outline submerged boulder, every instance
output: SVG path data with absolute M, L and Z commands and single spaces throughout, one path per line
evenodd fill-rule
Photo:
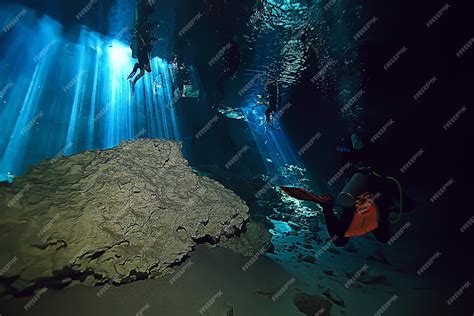
M 298 293 L 293 296 L 293 301 L 296 307 L 303 313 L 308 316 L 330 316 L 330 311 L 332 307 L 332 303 L 326 299 L 320 296 L 315 295 L 311 295 L 304 293 Z
M 180 144 L 162 140 L 144 139 L 130 142 L 123 142 L 115 148 L 101 151 L 85 152 L 71 156 L 44 161 L 24 175 L 17 178 L 12 187 L 0 187 L 0 270 L 0 280 L 7 293 L 20 294 L 44 287 L 86 280 L 90 284 L 119 283 L 159 276 L 172 271 L 171 267 L 181 262 L 198 242 L 206 241 L 217 242 L 223 236 L 229 237 L 241 230 L 248 217 L 248 208 L 238 196 L 214 180 L 195 174 L 182 155 Z
M 229 238 L 227 237 L 222 238 L 219 244 L 221 247 L 229 249 L 238 254 L 248 257 L 258 256 L 268 252 L 271 253 L 273 250 L 273 246 L 271 243 L 271 235 L 265 227 L 263 223 L 250 220 L 247 224 L 243 233 L 239 236 Z

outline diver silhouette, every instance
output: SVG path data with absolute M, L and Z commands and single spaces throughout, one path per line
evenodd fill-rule
M 158 40 L 152 36 L 153 25 L 147 21 L 154 8 L 152 4 L 147 2 L 137 2 L 137 8 L 135 12 L 135 30 L 134 30 L 130 47 L 132 51 L 132 57 L 138 60 L 135 64 L 133 69 L 127 78 L 128 80 L 132 79 L 131 84 L 132 92 L 134 92 L 135 85 L 145 74 L 147 72 L 151 73 L 150 57 L 151 59 L 152 42 Z M 136 74 L 139 69 L 140 71 L 137 76 Z
M 337 203 L 334 197 L 327 195 L 316 195 L 302 188 L 281 186 L 282 191 L 295 199 L 314 202 L 320 204 L 325 218 L 327 231 L 336 246 L 344 246 L 351 237 L 361 236 L 371 232 L 379 242 L 386 243 L 391 239 L 390 225 L 396 223 L 401 219 L 402 213 L 412 211 L 415 207 L 415 201 L 408 197 L 402 189 L 400 184 L 395 178 L 383 176 L 372 170 L 370 166 L 362 166 L 360 158 L 368 155 L 363 154 L 365 146 L 360 137 L 353 134 L 352 140 L 354 149 L 359 153 L 356 158 L 352 157 L 357 164 L 354 168 L 355 172 L 337 197 Z M 395 221 L 390 219 L 390 211 L 398 211 L 398 217 Z M 336 203 L 338 207 L 343 209 L 340 218 L 334 212 Z
M 265 121 L 267 125 L 271 125 L 274 114 L 276 113 L 279 101 L 279 89 L 276 80 L 268 79 L 265 85 L 266 96 L 257 95 L 259 99 L 256 103 L 267 106 L 267 108 L 265 111 Z

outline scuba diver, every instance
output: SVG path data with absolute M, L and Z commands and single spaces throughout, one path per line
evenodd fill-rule
M 299 200 L 315 202 L 321 205 L 328 233 L 333 239 L 334 244 L 339 247 L 345 245 L 351 237 L 361 236 L 371 232 L 379 242 L 386 243 L 391 239 L 390 224 L 395 224 L 400 220 L 403 212 L 408 212 L 415 208 L 415 202 L 406 196 L 402 190 L 400 183 L 394 177 L 385 177 L 358 162 L 354 167 L 356 171 L 336 198 L 328 195 L 316 195 L 302 188 L 288 187 L 284 186 L 280 188 L 290 196 Z M 353 148 L 357 151 L 363 150 L 364 146 L 360 137 L 356 134 L 352 136 Z M 398 217 L 395 221 L 390 219 L 390 212 L 397 209 L 398 202 Z M 342 208 L 342 213 L 340 217 L 336 216 L 334 209 Z M 396 200 L 395 206 L 391 201 Z
M 260 100 L 257 103 L 258 104 L 262 104 L 267 106 L 265 113 L 265 118 L 266 124 L 271 125 L 274 113 L 276 113 L 279 99 L 279 89 L 276 80 L 268 79 L 265 88 L 267 95 L 266 97 L 258 96 Z M 266 99 L 263 101 L 260 99 Z
M 134 37 L 132 41 L 132 45 L 131 45 L 133 57 L 138 59 L 138 62 L 136 62 L 132 71 L 127 78 L 129 80 L 133 78 L 131 82 L 132 91 L 134 91 L 135 84 L 139 80 L 145 75 L 145 71 L 151 73 L 150 58 L 151 46 L 149 43 L 147 44 L 139 32 L 135 32 Z M 137 70 L 140 69 L 140 73 L 135 77 Z
M 217 80 L 217 88 L 219 95 L 217 101 L 218 104 L 223 100 L 225 96 L 224 89 L 224 83 L 235 75 L 239 67 L 241 60 L 240 48 L 237 42 L 232 38 L 228 43 L 229 47 L 224 62 L 224 72 Z
M 138 60 L 135 64 L 133 70 L 127 78 L 129 80 L 133 78 L 131 84 L 132 92 L 134 92 L 135 85 L 145 74 L 145 72 L 151 72 L 150 57 L 151 59 L 152 41 L 157 39 L 151 36 L 153 26 L 148 21 L 148 16 L 153 12 L 153 6 L 149 5 L 147 1 L 137 1 L 137 4 L 135 12 L 135 20 L 136 27 L 133 32 L 132 41 L 130 47 L 132 51 L 132 57 Z M 140 72 L 137 76 L 136 73 L 140 68 Z

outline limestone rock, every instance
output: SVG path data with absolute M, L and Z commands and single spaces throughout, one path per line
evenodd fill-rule
M 330 311 L 332 307 L 332 303 L 326 299 L 322 297 L 318 296 L 314 296 L 304 293 L 298 293 L 294 295 L 293 302 L 298 308 L 301 312 L 308 316 L 312 316 L 316 315 L 321 316 L 330 316 Z
M 238 237 L 227 238 L 227 237 L 222 238 L 219 244 L 220 246 L 231 250 L 238 254 L 248 257 L 252 257 L 256 255 L 261 255 L 267 252 L 272 252 L 273 246 L 271 243 L 271 235 L 261 222 L 250 221 L 247 224 L 244 232 Z
M 324 297 L 325 296 L 331 301 L 337 305 L 344 307 L 345 305 L 343 299 L 338 296 L 335 292 L 328 288 L 323 293 Z
M 17 294 L 47 286 L 87 280 L 88 284 L 121 283 L 158 276 L 168 272 L 190 252 L 196 243 L 206 239 L 217 241 L 224 236 L 231 236 L 241 230 L 248 217 L 248 208 L 238 196 L 215 181 L 195 174 L 182 155 L 180 143 L 159 140 L 144 139 L 139 141 L 124 142 L 115 148 L 101 151 L 84 152 L 76 155 L 44 161 L 24 175 L 17 178 L 12 187 L 0 187 L 0 266 L 2 273 L 0 280 L 7 288 L 7 292 Z M 17 260 L 5 269 L 13 257 Z
M 302 261 L 305 262 L 315 264 L 316 262 L 316 258 L 313 256 L 311 256 L 307 255 L 303 257 Z

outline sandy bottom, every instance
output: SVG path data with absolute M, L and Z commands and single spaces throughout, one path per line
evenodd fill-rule
M 211 248 L 201 245 L 192 254 L 190 259 L 178 269 L 173 275 L 158 279 L 134 282 L 123 286 L 99 287 L 88 287 L 77 285 L 58 291 L 48 290 L 39 296 L 34 304 L 27 311 L 24 307 L 33 297 L 26 297 L 0 301 L 0 316 L 39 315 L 135 315 L 176 316 L 187 315 L 226 316 L 230 306 L 234 307 L 235 316 L 271 315 L 276 316 L 304 316 L 293 303 L 293 295 L 298 292 L 305 292 L 313 295 L 322 293 L 329 288 L 338 294 L 344 301 L 344 307 L 333 305 L 330 315 L 373 315 L 396 293 L 400 297 L 382 314 L 387 316 L 394 315 L 456 315 L 442 307 L 444 302 L 437 295 L 426 289 L 412 289 L 417 284 L 411 284 L 410 280 L 393 271 L 388 277 L 394 281 L 394 286 L 380 285 L 359 285 L 346 289 L 343 284 L 349 279 L 342 273 L 337 273 L 333 276 L 329 276 L 322 271 L 328 269 L 338 270 L 331 258 L 334 254 L 329 253 L 324 261 L 322 256 L 319 264 L 297 263 L 291 258 L 271 258 L 261 255 L 245 272 L 241 269 L 250 259 L 221 248 Z M 347 266 L 357 266 L 348 254 L 345 260 L 333 260 L 341 262 L 346 261 Z M 281 288 L 278 297 L 271 297 Z M 100 290 L 102 295 L 98 296 Z
M 103 287 L 88 287 L 77 285 L 58 291 L 49 290 L 42 294 L 33 306 L 27 312 L 24 307 L 32 297 L 18 298 L 0 302 L 0 312 L 2 316 L 17 315 L 135 315 L 141 311 L 143 315 L 177 316 L 181 315 L 220 315 L 225 316 L 230 306 L 234 306 L 235 315 L 301 315 L 293 304 L 292 299 L 297 283 L 293 283 L 283 295 L 274 301 L 270 297 L 257 293 L 257 289 L 264 291 L 272 291 L 280 288 L 291 279 L 290 275 L 269 259 L 262 256 L 245 272 L 241 269 L 250 259 L 235 254 L 231 251 L 219 248 L 210 249 L 205 246 L 200 246 L 186 263 L 176 270 L 185 272 L 171 284 L 170 281 L 173 276 L 158 279 L 134 282 L 126 285 L 109 287 L 100 298 L 97 294 Z M 200 310 L 215 296 L 214 302 L 201 314 Z

